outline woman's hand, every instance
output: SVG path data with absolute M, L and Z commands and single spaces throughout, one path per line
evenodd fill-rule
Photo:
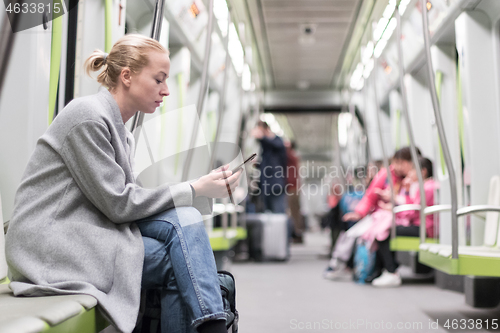
M 393 207 L 391 203 L 387 203 L 381 200 L 378 201 L 378 205 L 381 209 L 385 210 L 392 211 L 392 209 Z
M 407 193 L 410 189 L 410 187 L 413 181 L 410 177 L 406 177 L 402 180 L 401 185 L 405 190 Z
M 374 191 L 378 196 L 379 194 L 380 199 L 386 202 L 392 201 L 391 200 L 391 195 L 390 190 L 384 190 L 376 188 L 375 187 Z
M 234 175 L 229 169 L 229 164 L 219 168 L 211 171 L 208 175 L 203 176 L 191 184 L 195 191 L 196 197 L 200 196 L 204 196 L 212 198 L 224 198 L 229 196 L 228 187 L 232 193 L 239 184 L 239 178 L 242 173 L 242 169 L 238 170 Z

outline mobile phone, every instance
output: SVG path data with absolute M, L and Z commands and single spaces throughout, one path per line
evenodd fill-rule
M 255 152 L 254 154 L 253 154 L 242 163 L 235 168 L 231 170 L 233 175 L 235 173 L 239 170 L 239 169 L 243 167 L 243 165 L 253 160 L 257 155 Z

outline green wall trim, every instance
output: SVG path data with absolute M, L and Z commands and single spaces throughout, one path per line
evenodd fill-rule
M 400 141 L 401 131 L 401 111 L 402 110 L 398 109 L 396 111 L 396 118 L 395 137 L 395 149 L 398 150 L 399 150 L 401 145 Z
M 182 149 L 182 135 L 183 117 L 182 112 L 178 112 L 178 123 L 177 128 L 178 132 L 177 139 L 177 152 L 175 156 L 175 160 L 174 173 L 176 176 L 178 169 L 179 162 L 181 147 Z M 178 108 L 180 109 L 184 107 L 184 77 L 182 72 L 177 75 L 178 95 Z
M 49 333 L 65 333 L 69 332 L 80 333 L 95 333 L 101 331 L 109 325 L 97 309 L 95 307 L 87 311 L 83 309 L 81 313 L 73 317 L 68 319 L 57 325 L 52 327 L 47 324 L 46 329 L 42 332 Z
M 50 63 L 49 86 L 49 98 L 48 121 L 49 126 L 54 119 L 57 97 L 58 88 L 60 71 L 61 57 L 62 41 L 62 22 L 63 14 L 52 20 L 51 54 Z M 59 8 L 63 8 L 63 4 L 58 0 L 54 1 L 60 3 L 61 7 Z
M 428 251 L 419 251 L 419 261 L 424 264 L 451 275 L 466 275 L 481 276 L 500 277 L 500 257 L 490 257 L 466 255 L 459 255 L 459 259 L 451 259 L 451 257 L 443 257 L 437 254 L 431 253 Z
M 111 51 L 112 45 L 112 26 L 113 28 L 112 19 L 112 0 L 105 0 L 105 52 L 109 53 Z
M 461 70 L 459 63 L 457 63 L 457 101 L 458 115 L 459 137 L 461 150 L 462 158 L 465 162 L 466 151 L 465 150 L 465 132 L 463 112 L 462 88 Z
M 435 81 L 437 97 L 438 97 L 438 102 L 441 103 L 442 82 L 443 78 L 443 74 L 441 71 L 437 71 L 435 77 Z M 442 147 L 440 140 L 438 136 L 438 143 L 440 155 L 440 162 L 442 175 L 446 175 L 446 164 Z

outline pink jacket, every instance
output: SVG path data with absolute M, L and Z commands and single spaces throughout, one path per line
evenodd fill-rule
M 376 188 L 380 189 L 384 189 L 388 186 L 386 169 L 382 168 L 373 179 L 365 193 L 362 199 L 355 208 L 355 212 L 361 215 L 361 217 L 365 217 L 370 212 L 378 207 L 379 195 L 374 192 Z M 394 185 L 399 185 L 402 179 L 396 176 L 392 166 L 390 166 L 391 173 Z
M 419 211 L 405 211 L 407 212 L 396 213 L 396 223 L 399 225 L 407 225 L 405 226 L 414 225 L 420 225 Z M 434 192 L 437 187 L 437 184 L 431 177 L 424 182 L 424 188 L 426 200 L 426 206 L 428 207 L 434 205 Z M 426 216 L 426 229 L 428 237 L 434 237 L 434 218 L 433 214 L 431 214 Z M 420 195 L 418 187 L 414 194 L 408 194 L 405 196 L 406 204 L 420 204 Z

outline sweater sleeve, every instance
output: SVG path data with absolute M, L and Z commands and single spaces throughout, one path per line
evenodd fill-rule
M 87 198 L 104 214 L 115 223 L 126 223 L 141 219 L 171 208 L 183 206 L 189 206 L 193 205 L 191 188 L 187 182 L 174 185 L 163 185 L 153 189 L 145 189 L 134 183 L 126 183 L 125 173 L 121 167 L 115 160 L 115 152 L 111 142 L 111 135 L 105 125 L 96 121 L 85 121 L 72 128 L 66 137 L 61 149 L 61 155 L 74 180 Z

